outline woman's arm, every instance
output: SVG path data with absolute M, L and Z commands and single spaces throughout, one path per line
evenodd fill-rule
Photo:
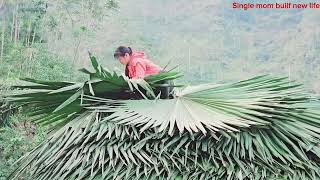
M 131 78 L 134 79 L 143 79 L 145 76 L 146 72 L 146 68 L 141 62 L 137 62 L 135 68 L 135 76 Z

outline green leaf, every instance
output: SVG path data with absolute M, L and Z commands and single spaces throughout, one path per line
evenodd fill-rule
M 77 91 L 77 92 L 65 101 L 54 110 L 53 113 L 57 112 L 62 109 L 64 108 L 73 102 L 78 99 L 78 98 L 81 94 L 81 91 Z
M 74 90 L 74 89 L 78 90 L 79 88 L 83 87 L 83 83 L 78 83 L 68 86 L 55 90 L 54 90 L 50 92 L 49 93 L 49 94 L 53 94 L 60 93 L 66 91 Z

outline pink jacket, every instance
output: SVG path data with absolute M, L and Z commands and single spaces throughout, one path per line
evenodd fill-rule
M 127 66 L 128 70 L 128 76 L 133 79 L 137 79 L 139 78 L 143 79 L 146 76 L 155 74 L 159 74 L 162 69 L 161 67 L 155 64 L 151 61 L 145 57 L 145 53 L 141 51 L 137 52 L 133 52 L 131 56 L 130 55 L 130 60 Z

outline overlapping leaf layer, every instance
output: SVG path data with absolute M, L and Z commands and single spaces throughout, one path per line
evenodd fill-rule
M 214 84 L 205 84 L 196 86 L 176 87 L 172 99 L 160 99 L 155 90 L 161 81 L 179 78 L 179 74 L 175 72 L 168 72 L 135 81 L 104 69 L 99 65 L 92 55 L 91 59 L 95 72 L 93 73 L 83 69 L 83 72 L 90 74 L 90 80 L 83 83 L 61 82 L 49 82 L 27 79 L 32 85 L 14 87 L 23 89 L 6 96 L 7 100 L 24 108 L 37 124 L 52 126 L 52 133 L 48 139 L 19 161 L 21 165 L 12 176 L 18 175 L 29 168 L 35 179 L 169 179 L 270 179 L 274 178 L 301 179 L 320 179 L 320 133 L 320 111 L 318 99 L 305 92 L 300 85 L 285 78 L 278 78 L 267 76 L 260 76 L 234 83 L 218 85 Z

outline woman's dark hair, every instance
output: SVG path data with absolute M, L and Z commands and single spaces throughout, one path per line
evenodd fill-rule
M 116 50 L 114 54 L 114 58 L 119 58 L 121 55 L 121 57 L 125 56 L 126 52 L 127 53 L 130 55 L 132 55 L 132 49 L 130 47 L 120 46 L 116 49 Z

